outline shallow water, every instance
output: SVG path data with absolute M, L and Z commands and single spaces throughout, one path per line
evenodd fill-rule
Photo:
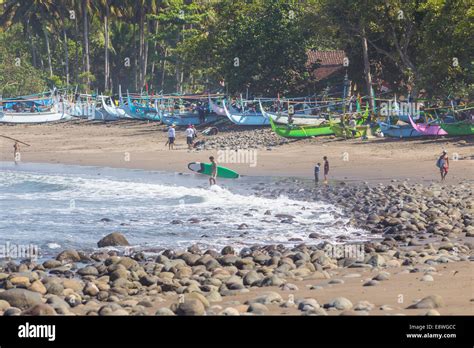
M 272 198 L 259 197 L 252 188 L 258 186 L 268 188 L 278 188 L 278 179 L 243 177 L 237 180 L 219 181 L 220 186 L 208 187 L 207 177 L 193 174 L 174 174 L 137 170 L 41 164 L 22 164 L 18 165 L 2 162 L 0 169 L 0 244 L 36 244 L 43 256 L 56 253 L 64 248 L 94 249 L 98 240 L 107 234 L 115 231 L 123 233 L 132 245 L 142 249 L 184 248 L 196 243 L 205 248 L 218 249 L 226 245 L 231 245 L 238 249 L 245 246 L 280 243 L 287 245 L 298 244 L 302 241 L 289 241 L 290 238 L 300 238 L 305 242 L 314 244 L 324 240 L 333 241 L 336 236 L 345 235 L 351 240 L 358 241 L 366 239 L 367 232 L 344 226 L 345 219 L 340 218 L 340 210 L 327 203 L 296 201 L 283 196 Z M 289 214 L 295 216 L 293 223 L 282 223 L 283 218 L 276 218 L 275 214 Z M 316 232 L 321 235 L 321 239 L 308 239 L 310 232 Z M 247 228 L 239 230 L 238 225 L 246 223 Z M 191 218 L 199 219 L 199 223 L 190 223 Z M 172 220 L 181 220 L 181 224 L 171 224 Z M 264 215 L 267 210 L 271 210 L 271 215 Z

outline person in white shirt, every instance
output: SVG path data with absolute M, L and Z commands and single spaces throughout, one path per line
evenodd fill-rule
M 195 131 L 192 126 L 193 125 L 189 125 L 185 132 L 186 134 L 188 149 L 190 149 L 191 150 L 193 146 L 193 142 L 195 135 Z
M 174 148 L 175 134 L 175 130 L 174 125 L 171 125 L 169 129 L 168 130 L 168 142 L 169 150 L 175 149 Z

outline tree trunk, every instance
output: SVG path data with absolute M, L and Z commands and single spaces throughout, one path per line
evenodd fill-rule
M 136 53 L 138 49 L 137 45 L 136 34 L 136 26 L 137 25 L 133 24 L 133 30 L 134 50 L 134 60 L 135 80 L 135 90 L 138 90 L 139 69 L 139 65 L 138 58 Z
M 145 53 L 145 7 L 142 3 L 142 5 L 140 5 L 139 26 L 139 76 L 138 78 L 139 88 L 142 89 L 144 85 L 144 74 L 145 66 L 144 68 L 145 57 L 144 59 Z
M 51 52 L 50 47 L 49 38 L 46 27 L 43 28 L 43 34 L 44 32 L 46 46 L 48 59 L 49 73 L 51 78 L 53 75 L 52 65 L 51 56 Z
M 74 77 L 74 81 L 77 85 L 78 77 L 78 67 L 79 63 L 78 59 L 79 59 L 78 55 L 79 51 L 78 49 L 79 45 L 79 33 L 78 26 L 77 17 L 75 17 L 75 55 L 74 68 L 73 66 L 74 72 L 73 71 Z
M 89 33 L 88 12 L 88 8 L 89 0 L 84 0 L 80 3 L 82 4 L 83 16 L 83 32 L 84 48 L 84 52 L 85 62 L 84 71 L 86 74 L 87 88 L 90 89 L 90 67 L 89 44 Z
M 108 24 L 109 12 L 109 5 L 107 0 L 106 0 L 105 5 L 106 13 L 104 19 L 104 24 L 105 46 L 105 57 L 104 78 L 104 92 L 108 91 L 109 89 L 109 78 L 110 74 L 109 59 L 109 28 Z
M 27 29 L 28 41 L 30 44 L 32 59 L 32 64 L 35 69 L 37 65 L 36 50 L 32 35 L 31 34 L 31 29 L 28 21 L 27 25 Z
M 65 60 L 65 66 L 66 80 L 66 84 L 68 88 L 69 86 L 69 65 L 68 48 L 67 35 L 65 26 L 64 22 L 62 23 L 63 29 L 64 48 Z
M 370 69 L 370 65 L 368 53 L 368 47 L 367 38 L 365 30 L 365 28 L 362 28 L 361 33 L 362 47 L 363 51 L 364 69 L 365 79 L 367 91 L 369 98 L 369 106 L 371 111 L 375 110 L 374 109 L 374 102 L 372 92 L 372 79 Z
M 149 45 L 147 38 L 146 40 L 147 35 L 145 33 L 144 40 L 144 46 L 143 65 L 142 75 L 143 79 L 142 84 L 145 85 L 146 85 L 147 70 L 148 59 L 148 55 Z M 148 23 L 147 25 L 147 33 L 148 31 Z
M 165 48 L 164 57 L 163 61 L 162 62 L 162 69 L 161 86 L 161 91 L 164 92 L 164 85 L 165 77 L 166 71 L 165 73 L 166 65 L 167 52 L 167 48 Z
M 154 58 L 152 63 L 151 70 L 151 77 L 152 81 L 156 81 L 156 79 L 154 79 L 155 67 L 155 60 Z M 153 48 L 154 56 L 156 57 L 158 52 L 157 51 L 157 42 L 158 41 L 154 40 Z M 159 27 L 159 23 L 157 20 L 155 23 L 155 28 L 154 32 L 156 36 L 158 33 Z M 152 85 L 153 87 L 153 84 Z

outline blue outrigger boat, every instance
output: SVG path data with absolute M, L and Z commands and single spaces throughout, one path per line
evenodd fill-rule
M 232 123 L 239 125 L 246 126 L 257 126 L 270 125 L 269 117 L 267 118 L 260 112 L 255 111 L 251 110 L 246 110 L 242 108 L 244 110 L 237 113 L 231 112 L 229 110 L 227 104 L 225 100 L 223 100 L 223 108 L 226 115 Z

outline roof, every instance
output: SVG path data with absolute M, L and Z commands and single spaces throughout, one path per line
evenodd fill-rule
M 343 50 L 319 51 L 313 51 L 311 50 L 307 52 L 308 60 L 307 65 L 318 63 L 321 65 L 318 68 L 314 70 L 313 74 L 317 80 L 322 80 L 327 78 L 331 75 L 343 68 L 343 62 L 346 55 Z

